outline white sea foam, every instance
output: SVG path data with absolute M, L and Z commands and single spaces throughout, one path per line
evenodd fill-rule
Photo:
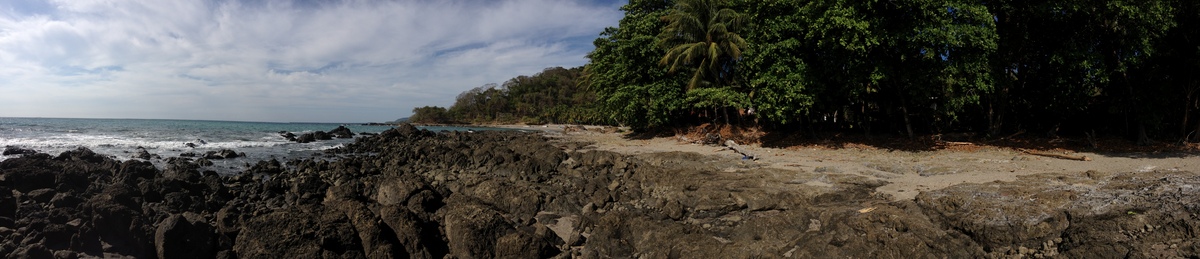
M 81 147 L 87 148 L 97 153 L 123 160 L 130 159 L 139 147 L 165 158 L 188 152 L 202 154 L 210 151 L 229 149 L 244 153 L 247 157 L 221 163 L 236 164 L 275 157 L 283 159 L 310 156 L 314 153 L 342 146 L 353 139 L 340 139 L 303 143 L 290 142 L 278 135 L 280 131 L 292 132 L 298 135 L 318 131 L 327 131 L 336 128 L 340 124 L 318 123 L 285 123 L 161 120 L 115 119 L 0 118 L 0 151 L 6 146 L 15 146 L 53 155 Z M 380 132 L 391 127 L 347 125 L 354 132 Z M 0 160 L 10 159 L 16 156 L 3 156 Z M 187 143 L 193 143 L 195 147 L 189 147 Z
M 111 136 L 74 134 L 65 134 L 56 136 L 50 136 L 42 138 L 10 138 L 0 137 L 0 146 L 16 146 L 35 149 L 43 148 L 48 149 L 74 148 L 78 147 L 124 149 L 134 149 L 141 147 L 148 149 L 181 149 L 188 148 L 187 143 L 196 143 L 196 148 L 217 149 L 228 149 L 262 147 L 273 147 L 290 143 L 282 140 L 275 141 L 267 140 L 246 141 L 242 140 L 226 141 L 209 141 L 202 144 L 197 141 L 163 140 L 153 140 L 141 138 L 123 138 Z

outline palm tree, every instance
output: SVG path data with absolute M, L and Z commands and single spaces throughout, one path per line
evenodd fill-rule
M 671 66 L 669 71 L 673 73 L 681 67 L 696 66 L 695 71 L 687 86 L 688 91 L 697 87 L 706 81 L 722 85 L 729 78 L 733 63 L 741 58 L 742 51 L 746 45 L 746 41 L 736 33 L 741 25 L 742 15 L 731 9 L 722 7 L 724 0 L 677 0 L 675 9 L 660 19 L 669 23 L 658 36 L 658 44 L 668 50 L 659 63 Z

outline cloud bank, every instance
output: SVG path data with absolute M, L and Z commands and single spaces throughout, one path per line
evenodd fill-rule
M 413 107 L 429 105 L 449 106 L 458 93 L 488 83 L 498 83 L 518 75 L 529 75 L 551 66 L 582 66 L 594 40 L 605 27 L 614 26 L 623 14 L 618 8 L 624 1 L 511 0 L 507 1 L 458 0 L 446 1 L 247 1 L 69 0 L 13 0 L 0 4 L 0 117 L 155 118 L 223 120 L 357 122 L 389 120 L 408 115 Z

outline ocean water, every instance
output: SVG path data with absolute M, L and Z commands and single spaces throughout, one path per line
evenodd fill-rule
M 110 156 L 120 160 L 132 159 L 140 147 L 163 158 L 178 156 L 183 153 L 190 152 L 202 155 L 206 152 L 227 149 L 246 153 L 247 157 L 227 160 L 213 160 L 216 167 L 235 168 L 264 159 L 277 158 L 284 162 L 289 159 L 308 156 L 352 142 L 354 139 L 338 139 L 305 143 L 290 142 L 279 135 L 280 131 L 292 132 L 298 135 L 309 132 L 322 131 L 327 132 L 344 125 L 355 133 L 378 133 L 393 127 L 354 124 L 324 123 L 288 123 L 143 119 L 79 119 L 57 118 L 0 118 L 0 150 L 8 146 L 20 147 L 54 155 L 81 147 L 85 147 L 97 153 Z M 432 131 L 480 129 L 455 127 L 424 127 Z M 161 167 L 163 161 L 150 161 Z M 187 143 L 197 144 L 194 148 L 188 147 Z M 11 157 L 0 156 L 0 161 Z

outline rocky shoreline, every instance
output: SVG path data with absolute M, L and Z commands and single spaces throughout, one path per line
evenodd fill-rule
M 203 167 L 187 159 L 170 159 L 163 170 L 140 160 L 117 161 L 83 149 L 53 155 L 21 151 L 21 156 L 0 161 L 0 249 L 8 258 L 71 258 L 94 257 L 176 258 L 390 257 L 409 258 L 738 258 L 1053 257 L 1200 257 L 1200 202 L 1200 174 L 1183 171 L 1123 172 L 1070 172 L 1024 176 L 1019 181 L 961 185 L 920 193 L 915 199 L 895 201 L 874 190 L 887 182 L 853 174 L 786 170 L 761 166 L 754 162 L 681 152 L 629 155 L 589 149 L 587 143 L 551 140 L 531 132 L 497 131 L 435 133 L 404 125 L 327 152 L 338 159 L 261 160 L 242 173 L 228 176 L 202 171 Z

